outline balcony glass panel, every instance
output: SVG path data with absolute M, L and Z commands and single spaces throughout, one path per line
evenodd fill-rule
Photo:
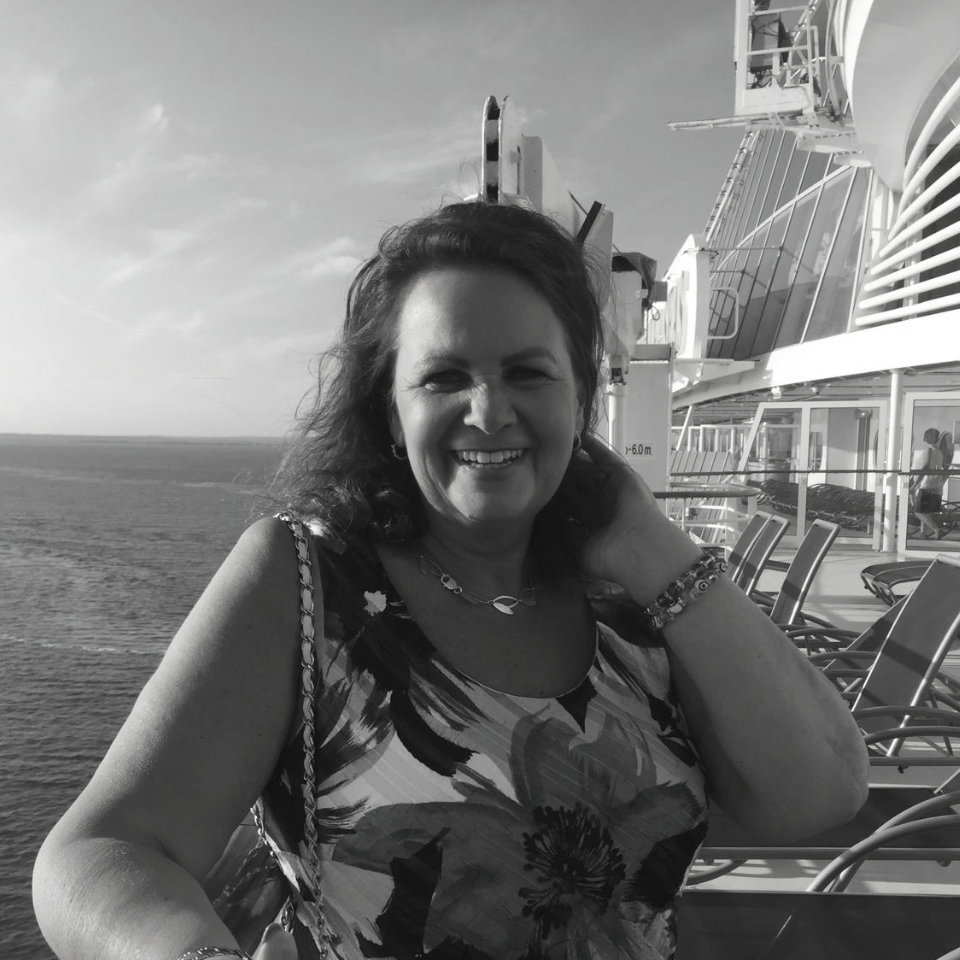
M 785 304 L 796 276 L 800 253 L 813 211 L 816 194 L 810 194 L 794 205 L 792 213 L 783 244 L 783 249 L 776 266 L 771 286 L 752 347 L 744 356 L 756 356 L 770 351 L 779 326 Z
M 745 235 L 756 229 L 756 220 L 751 211 L 759 195 L 761 198 L 766 188 L 766 178 L 764 160 L 769 139 L 761 133 L 754 142 L 752 155 L 747 162 L 746 172 L 740 187 L 735 211 L 731 211 L 729 219 L 731 227 L 726 243 L 730 246 L 741 244 Z
M 758 221 L 762 222 L 774 212 L 775 206 L 789 161 L 792 150 L 793 134 L 788 137 L 783 132 L 770 134 L 770 147 L 765 166 L 769 171 L 769 184 L 763 199 Z
M 756 279 L 748 294 L 741 301 L 741 319 L 738 336 L 735 341 L 728 341 L 724 352 L 710 355 L 733 357 L 743 359 L 749 357 L 759 321 L 762 316 L 771 278 L 778 260 L 783 237 L 789 217 L 789 211 L 784 211 L 767 226 L 763 228 L 749 239 L 748 246 L 763 247 L 757 253 Z
M 847 332 L 851 302 L 858 285 L 857 280 L 861 267 L 859 260 L 862 227 L 869 174 L 865 169 L 857 169 L 855 174 L 851 193 L 838 228 L 837 235 L 806 330 L 802 339 L 808 341 Z
M 799 192 L 799 187 L 805 166 L 810 155 L 808 151 L 801 151 L 796 148 L 796 141 L 793 135 L 783 135 L 789 138 L 783 149 L 790 152 L 790 159 L 776 203 L 777 208 L 792 201 Z
M 733 291 L 738 290 L 747 256 L 747 251 L 736 251 L 722 261 L 722 266 L 711 274 L 711 317 L 708 328 L 710 334 L 723 336 L 735 330 L 737 294 Z M 708 356 L 730 357 L 733 341 L 715 340 L 709 344 Z
M 753 175 L 754 183 L 756 188 L 752 194 L 750 214 L 747 229 L 752 230 L 764 219 L 763 204 L 770 185 L 770 178 L 779 147 L 779 139 L 766 132 L 762 142 L 762 152 L 758 156 L 758 161 Z
M 826 176 L 827 172 L 828 164 L 830 158 L 828 154 L 817 152 L 810 152 L 810 156 L 803 174 L 799 191 L 801 193 Z
M 786 306 L 775 343 L 779 347 L 799 342 L 821 277 L 825 270 L 852 175 L 851 167 L 824 183 L 820 198 L 806 242 L 794 269 Z

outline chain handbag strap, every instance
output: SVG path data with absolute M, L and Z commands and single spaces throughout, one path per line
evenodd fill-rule
M 321 868 L 316 818 L 315 760 L 315 730 L 314 703 L 316 668 L 314 583 L 311 551 L 301 523 L 288 513 L 280 513 L 277 517 L 286 524 L 294 537 L 298 559 L 300 602 L 301 702 L 303 721 L 304 774 L 302 784 L 304 811 L 304 828 L 308 867 L 312 876 L 317 919 L 311 930 L 319 949 L 321 960 L 325 960 L 330 954 L 330 932 L 324 916 L 324 906 L 321 887 Z

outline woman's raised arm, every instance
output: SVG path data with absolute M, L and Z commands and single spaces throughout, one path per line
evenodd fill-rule
M 832 686 L 758 606 L 727 578 L 721 577 L 662 629 L 678 694 L 705 767 L 711 794 L 730 816 L 769 839 L 795 839 L 849 820 L 866 799 L 868 760 L 862 736 L 847 706 Z M 584 559 L 589 573 L 620 584 L 637 604 L 647 608 L 669 584 L 686 573 L 702 554 L 700 548 L 663 514 L 646 485 L 625 462 L 596 439 L 583 442 L 605 483 L 598 489 L 612 501 L 612 518 L 588 543 Z
M 90 782 L 49 835 L 39 853 L 34 874 L 34 902 L 41 930 L 61 960 L 129 960 L 131 956 L 172 960 L 186 950 L 203 945 L 233 946 L 236 942 L 216 916 L 197 880 L 214 864 L 231 833 L 265 785 L 290 730 L 298 685 L 299 641 L 297 556 L 289 530 L 280 521 L 264 518 L 246 530 L 185 621 Z

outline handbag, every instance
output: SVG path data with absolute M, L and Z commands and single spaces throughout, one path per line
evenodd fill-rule
M 219 859 L 200 882 L 218 915 L 234 936 L 242 949 L 252 954 L 259 945 L 267 926 L 279 921 L 288 932 L 293 932 L 298 892 L 286 877 L 267 839 L 264 827 L 262 798 L 255 805 L 233 832 Z M 276 515 L 287 525 L 293 536 L 297 552 L 299 583 L 301 671 L 300 695 L 303 718 L 304 778 L 302 784 L 306 857 L 313 882 L 317 921 L 310 929 L 322 959 L 329 955 L 330 933 L 324 918 L 320 884 L 320 859 L 316 825 L 314 751 L 314 696 L 316 677 L 313 556 L 301 523 L 287 512 Z

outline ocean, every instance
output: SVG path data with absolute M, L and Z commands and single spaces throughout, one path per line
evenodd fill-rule
M 244 528 L 269 509 L 260 496 L 281 459 L 282 445 L 276 440 L 109 438 L 0 435 L 0 862 L 0 955 L 6 960 L 53 960 L 33 917 L 30 893 L 31 866 L 43 837 L 88 780 L 183 618 Z

